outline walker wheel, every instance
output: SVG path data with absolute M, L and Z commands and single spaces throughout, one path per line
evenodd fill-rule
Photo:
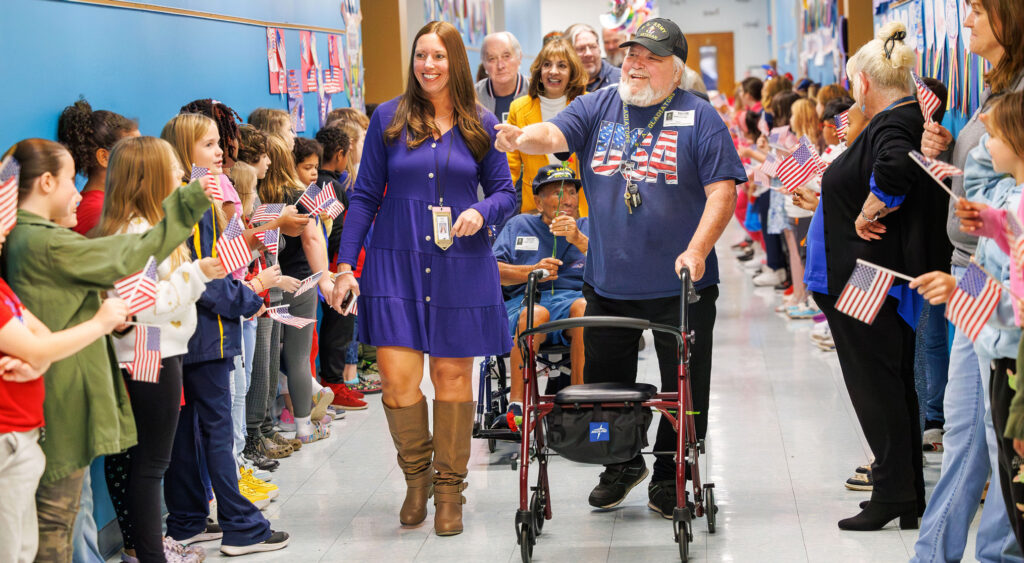
M 546 501 L 541 499 L 540 493 L 539 491 L 535 491 L 532 496 L 530 504 L 530 511 L 533 516 L 533 521 L 537 536 L 541 535 L 545 520 L 545 513 Z
M 689 558 L 689 544 L 691 540 L 689 528 L 689 523 L 685 521 L 676 522 L 676 540 L 679 548 L 680 560 L 682 562 L 688 562 Z
M 535 541 L 531 529 L 531 524 L 527 521 L 521 525 L 519 533 L 519 542 L 521 550 L 521 555 L 523 563 L 530 563 L 532 560 L 533 546 Z
M 707 521 L 708 534 L 714 534 L 716 531 L 716 514 L 718 510 L 715 501 L 714 490 L 714 486 L 710 484 L 704 486 L 705 493 L 704 504 L 705 514 Z

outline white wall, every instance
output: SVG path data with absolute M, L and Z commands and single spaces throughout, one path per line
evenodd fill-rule
M 734 42 L 735 69 L 737 81 L 746 76 L 749 69 L 756 69 L 755 75 L 763 76 L 760 66 L 768 61 L 772 50 L 768 35 L 769 19 L 769 0 L 658 0 L 659 15 L 675 21 L 685 33 L 734 32 Z M 605 0 L 541 0 L 541 22 L 542 34 L 555 30 L 563 30 L 573 23 L 587 23 L 599 29 L 598 15 L 608 10 L 609 2 Z

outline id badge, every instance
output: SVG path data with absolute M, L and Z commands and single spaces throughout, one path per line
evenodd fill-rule
M 432 218 L 434 234 L 434 241 L 437 246 L 443 250 L 447 250 L 453 243 L 452 235 L 451 231 L 452 227 L 452 216 L 450 207 L 432 206 Z

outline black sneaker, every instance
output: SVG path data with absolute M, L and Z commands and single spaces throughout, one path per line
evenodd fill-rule
M 659 481 L 652 481 L 649 485 L 648 491 L 649 497 L 648 507 L 652 510 L 659 513 L 663 518 L 672 519 L 674 510 L 676 507 L 676 485 L 674 479 Z M 695 505 L 690 500 L 687 492 L 686 499 L 686 507 L 691 511 L 691 515 L 695 510 Z
M 606 470 L 600 474 L 600 482 L 592 491 L 588 500 L 590 505 L 598 508 L 607 509 L 617 506 L 623 501 L 630 490 L 640 483 L 648 476 L 649 472 L 642 457 L 638 456 L 633 460 L 620 464 L 606 466 Z
M 271 536 L 262 542 L 257 543 L 244 546 L 231 546 L 222 544 L 220 549 L 221 553 L 230 556 L 239 556 L 254 553 L 275 551 L 285 548 L 289 542 L 289 535 L 285 532 L 271 530 Z
M 260 437 L 250 433 L 246 435 L 246 442 L 242 454 L 243 457 L 262 471 L 275 471 L 280 465 L 279 461 L 267 457 L 265 448 Z

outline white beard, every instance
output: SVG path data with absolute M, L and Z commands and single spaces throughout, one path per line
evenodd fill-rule
M 625 54 L 624 50 L 620 49 L 614 56 L 608 56 L 607 59 L 610 64 L 617 67 L 621 67 Z
M 626 81 L 620 80 L 618 90 L 621 100 L 626 104 L 641 107 L 648 107 L 653 105 L 667 96 L 670 91 L 659 92 L 655 91 L 649 83 L 641 88 L 635 93 L 631 92 L 631 85 Z

